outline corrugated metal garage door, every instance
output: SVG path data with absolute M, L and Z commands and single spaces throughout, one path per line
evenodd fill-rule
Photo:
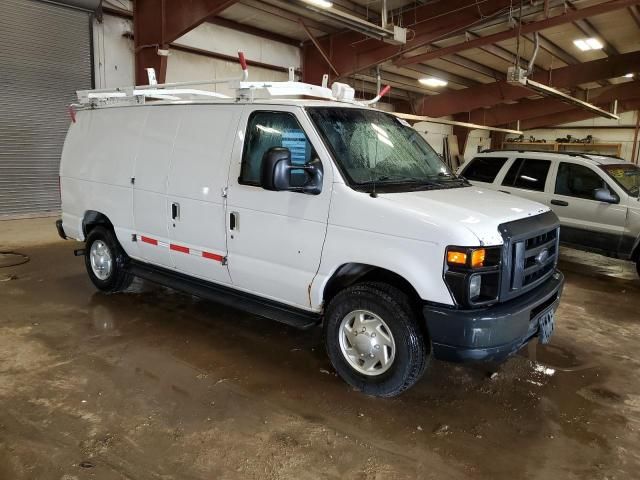
M 75 90 L 91 88 L 91 50 L 89 13 L 34 0 L 0 0 L 0 217 L 59 211 L 58 171 L 61 152 L 69 121 L 67 106 L 75 100 Z

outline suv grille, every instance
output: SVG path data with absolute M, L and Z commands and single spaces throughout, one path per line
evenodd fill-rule
M 552 275 L 557 264 L 559 249 L 559 229 L 557 218 L 553 213 L 549 213 L 510 223 L 501 225 L 500 229 L 505 241 L 505 245 L 501 299 L 506 300 L 520 295 L 536 287 Z

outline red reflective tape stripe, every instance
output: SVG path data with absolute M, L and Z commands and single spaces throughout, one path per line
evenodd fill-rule
M 158 245 L 158 241 L 155 239 L 143 236 L 140 236 L 140 240 L 143 242 L 148 243 L 152 245 Z
M 183 253 L 189 254 L 189 248 L 182 246 L 174 244 L 170 244 L 170 249 L 174 251 L 177 251 Z
M 74 107 L 71 105 L 69 105 L 68 108 L 68 113 L 72 122 L 72 123 L 76 123 L 76 113 Z
M 214 260 L 220 262 L 224 262 L 224 256 L 204 251 L 200 254 L 204 258 Z M 171 250 L 187 254 L 191 254 L 191 250 L 187 247 L 175 244 L 169 244 L 170 251 Z M 156 246 L 159 246 L 159 241 L 155 239 L 148 237 L 140 235 L 139 237 L 140 241 Z M 192 253 L 198 255 L 199 253 L 197 250 Z M 168 244 L 162 244 L 165 246 Z
M 215 254 L 208 252 L 202 252 L 202 256 L 205 258 L 217 261 L 222 262 L 223 258 L 223 256 Z

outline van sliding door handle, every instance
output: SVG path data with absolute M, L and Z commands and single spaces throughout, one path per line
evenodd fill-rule
M 171 207 L 172 217 L 173 220 L 176 220 L 180 218 L 180 207 L 179 203 L 174 202 Z
M 550 203 L 554 205 L 561 206 L 569 206 L 569 203 L 565 201 L 558 200 L 552 199 Z
M 230 213 L 229 222 L 229 226 L 230 230 L 238 230 L 239 228 L 239 214 L 236 212 L 232 212 Z

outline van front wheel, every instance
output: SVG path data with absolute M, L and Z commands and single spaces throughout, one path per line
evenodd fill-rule
M 327 308 L 325 318 L 325 341 L 328 354 L 334 368 L 347 383 L 366 394 L 375 396 L 388 397 L 396 396 L 416 383 L 422 375 L 427 365 L 430 354 L 428 344 L 417 324 L 415 315 L 406 296 L 399 290 L 389 285 L 374 282 L 355 285 L 344 290 L 331 300 Z
M 97 226 L 91 230 L 86 239 L 85 260 L 85 265 L 90 279 L 97 288 L 102 291 L 111 293 L 124 290 L 129 287 L 134 277 L 127 271 L 126 266 L 128 258 L 112 231 L 101 226 Z

